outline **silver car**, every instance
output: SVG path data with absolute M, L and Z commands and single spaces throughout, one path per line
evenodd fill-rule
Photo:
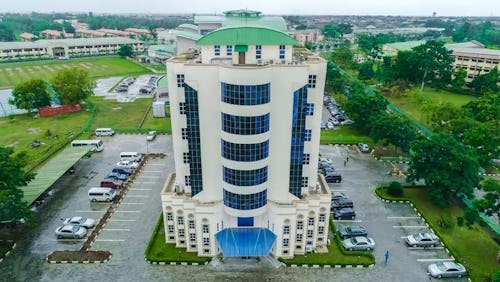
M 70 224 L 81 226 L 86 228 L 90 228 L 94 227 L 96 222 L 94 219 L 83 217 L 70 217 L 72 218 L 68 218 L 64 219 L 63 224 L 67 225 Z
M 155 131 L 149 131 L 146 136 L 147 141 L 153 141 L 155 138 L 157 134 L 157 132 Z
M 83 238 L 86 236 L 87 230 L 86 228 L 78 225 L 68 224 L 69 225 L 64 225 L 60 227 L 55 230 L 55 233 L 58 239 L 62 239 L 66 238 L 75 239 Z
M 348 250 L 356 250 L 369 251 L 374 249 L 375 245 L 375 241 L 371 238 L 361 236 L 358 236 L 343 240 L 342 243 L 345 249 Z
M 428 273 L 433 277 L 443 278 L 444 277 L 463 277 L 467 275 L 467 273 L 465 267 L 459 263 L 453 262 L 437 262 L 439 263 L 435 263 L 428 266 Z
M 439 239 L 435 234 L 431 233 L 420 233 L 411 235 L 405 237 L 405 241 L 409 246 L 414 247 L 433 247 L 439 244 Z

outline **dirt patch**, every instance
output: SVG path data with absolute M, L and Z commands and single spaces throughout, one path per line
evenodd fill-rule
M 28 128 L 28 133 L 31 134 L 37 134 L 41 132 L 41 128 Z
M 115 107 L 111 109 L 115 111 L 117 110 L 121 110 L 123 108 L 121 107 Z
M 17 142 L 14 142 L 10 144 L 7 145 L 7 147 L 14 147 L 18 145 L 19 143 L 19 141 L 15 141 Z
M 47 257 L 47 260 L 52 261 L 80 261 L 78 262 L 87 261 L 102 261 L 106 260 L 111 256 L 111 252 L 107 251 L 55 251 Z

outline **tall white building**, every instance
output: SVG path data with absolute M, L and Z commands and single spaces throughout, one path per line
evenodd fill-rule
M 326 182 L 317 173 L 322 102 L 325 81 L 326 61 L 305 49 L 294 48 L 295 40 L 282 31 L 255 24 L 249 24 L 241 10 L 233 21 L 240 17 L 241 25 L 222 27 L 207 34 L 196 42 L 199 48 L 167 60 L 174 153 L 176 172 L 169 176 L 161 193 L 166 242 L 175 244 L 201 256 L 214 256 L 221 252 L 226 256 L 264 256 L 269 254 L 288 258 L 311 251 L 326 252 L 331 195 Z M 247 11 L 249 17 L 261 17 L 259 13 Z

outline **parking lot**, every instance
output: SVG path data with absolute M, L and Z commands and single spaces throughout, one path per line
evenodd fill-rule
M 131 84 L 126 92 L 117 92 L 115 91 L 109 92 L 110 89 L 123 79 L 120 77 L 115 77 L 103 79 L 96 80 L 96 87 L 94 88 L 94 92 L 96 96 L 103 96 L 107 99 L 114 99 L 120 102 L 131 102 L 138 98 L 152 97 L 153 93 L 147 94 L 140 93 L 141 87 L 148 85 L 149 79 L 154 75 L 143 75 L 136 77 L 136 81 L 132 84 Z
M 426 231 L 426 227 L 409 205 L 382 202 L 373 192 L 377 184 L 402 179 L 386 174 L 393 166 L 376 161 L 368 154 L 362 154 L 355 146 L 320 146 L 322 155 L 332 160 L 335 167 L 343 176 L 342 183 L 331 184 L 331 189 L 344 192 L 353 200 L 357 216 L 354 221 L 334 221 L 338 226 L 352 224 L 365 226 L 377 245 L 374 251 L 376 265 L 372 268 L 313 269 L 295 268 L 284 268 L 276 269 L 251 260 L 239 262 L 237 266 L 230 265 L 186 266 L 163 266 L 146 264 L 143 257 L 145 248 L 161 210 L 160 190 L 169 172 L 173 171 L 171 136 L 158 136 L 156 140 L 148 143 L 143 135 L 119 135 L 112 137 L 104 137 L 105 148 L 103 152 L 94 154 L 88 159 L 83 159 L 76 164 L 77 172 L 73 175 L 66 175 L 56 184 L 52 195 L 40 210 L 43 220 L 27 239 L 19 241 L 17 250 L 0 265 L 1 281 L 58 281 L 94 279 L 107 281 L 111 277 L 117 281 L 225 281 L 229 280 L 272 281 L 429 281 L 426 266 L 437 259 L 450 259 L 443 249 L 414 249 L 406 247 L 401 237 L 415 232 Z M 121 151 L 132 151 L 166 153 L 166 158 L 150 160 L 131 186 L 128 193 L 92 246 L 91 250 L 110 250 L 113 254 L 112 260 L 104 264 L 96 265 L 75 264 L 71 265 L 49 264 L 43 259 L 54 250 L 79 249 L 84 243 L 80 240 L 56 240 L 54 230 L 62 223 L 60 218 L 81 215 L 99 219 L 104 213 L 109 203 L 89 203 L 87 193 L 88 188 L 97 185 L 103 175 L 114 166 Z M 384 254 L 388 249 L 390 253 L 389 263 L 384 264 Z M 344 167 L 344 160 L 348 155 L 349 160 Z

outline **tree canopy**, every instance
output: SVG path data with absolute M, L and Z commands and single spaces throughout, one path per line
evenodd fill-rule
M 446 206 L 451 195 L 461 192 L 472 198 L 474 188 L 479 184 L 480 178 L 478 174 L 479 165 L 473 150 L 451 137 L 446 135 L 436 134 L 429 138 L 421 137 L 414 141 L 411 146 L 412 156 L 408 170 L 410 174 L 407 180 L 411 182 L 417 180 L 424 179 L 426 184 L 430 189 L 430 198 L 436 204 L 442 206 Z
M 498 84 L 497 86 L 499 75 L 498 69 L 499 68 L 495 67 L 488 73 L 479 75 L 476 77 L 474 79 L 470 84 L 471 88 L 478 94 L 482 94 L 486 92 L 498 93 L 499 89 Z
M 50 104 L 51 98 L 47 91 L 43 80 L 39 79 L 32 79 L 21 83 L 15 86 L 12 92 L 13 98 L 9 100 L 9 103 L 15 106 L 20 109 L 24 109 L 30 112 L 35 109 L 42 107 L 49 106 Z
M 445 86 L 451 82 L 451 75 L 453 72 L 453 68 L 452 64 L 454 59 L 451 55 L 452 51 L 447 49 L 442 41 L 429 40 L 424 44 L 413 48 L 416 64 L 417 62 L 415 71 L 418 72 L 421 79 L 422 86 L 421 87 L 423 91 L 425 83 L 430 83 L 439 87 Z
M 60 96 L 62 104 L 69 105 L 76 104 L 85 99 L 93 93 L 94 83 L 89 77 L 88 72 L 82 69 L 73 68 L 59 71 L 53 78 L 51 81 L 52 86 L 54 89 Z
M 373 118 L 379 114 L 385 111 L 388 104 L 386 100 L 381 97 L 377 95 L 368 94 L 363 91 L 356 90 L 351 92 L 345 105 L 344 108 L 352 119 L 355 121 L 355 126 L 364 130 L 369 131 L 372 125 Z
M 5 221 L 17 220 L 23 218 L 28 215 L 30 211 L 27 206 L 27 203 L 22 201 L 23 197 L 23 191 L 19 188 L 26 185 L 34 178 L 34 173 L 26 172 L 23 169 L 27 162 L 27 156 L 24 152 L 14 155 L 14 152 L 12 148 L 0 147 L 0 174 L 0 222 Z
M 132 57 L 134 56 L 134 52 L 131 46 L 127 44 L 128 45 L 124 45 L 120 46 L 120 47 L 117 53 L 120 57 L 124 58 L 125 57 Z
M 376 142 L 382 141 L 386 146 L 388 143 L 400 148 L 404 151 L 408 152 L 410 148 L 410 144 L 416 139 L 417 135 L 416 129 L 408 118 L 399 114 L 383 112 L 374 117 L 371 123 L 370 137 Z
M 343 47 L 334 50 L 331 55 L 331 58 L 339 67 L 344 68 L 349 68 L 353 63 L 353 54 L 352 52 L 349 48 Z

